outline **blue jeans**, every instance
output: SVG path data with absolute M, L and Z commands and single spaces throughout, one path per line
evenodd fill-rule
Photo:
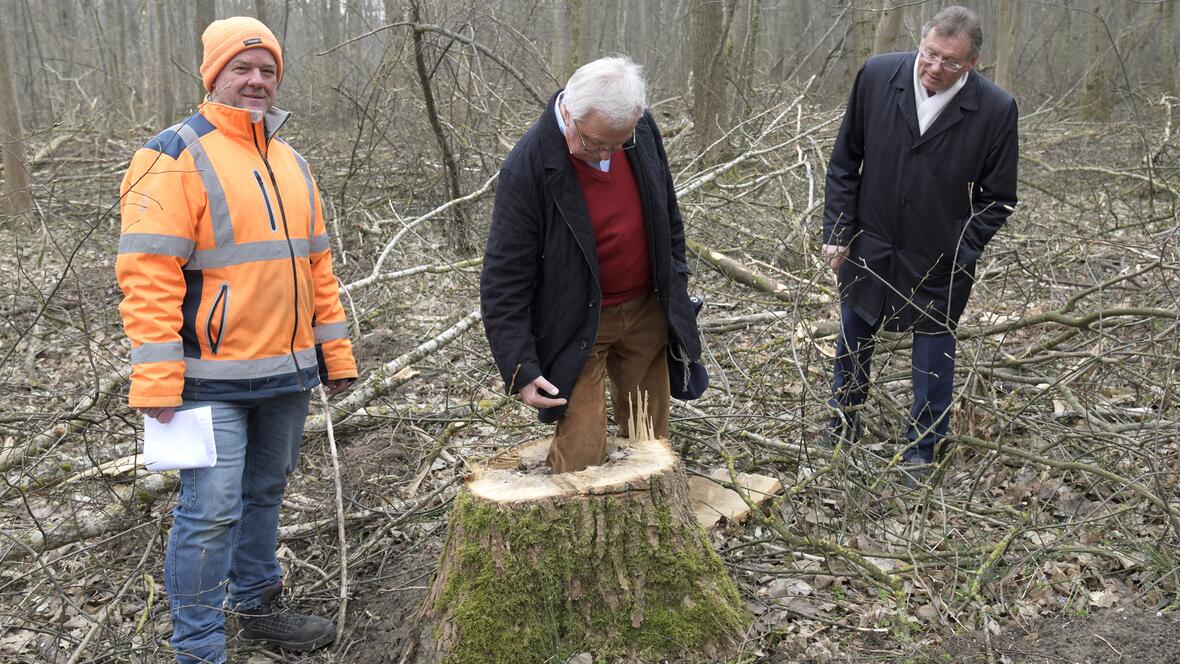
M 311 392 L 298 392 L 275 397 L 246 401 L 187 401 L 180 411 L 211 405 L 217 460 L 215 467 L 180 471 L 181 488 L 168 541 L 165 563 L 165 580 L 173 628 L 172 643 L 180 664 L 226 662 L 225 614 L 223 610 L 228 591 L 231 606 L 239 610 L 258 606 L 262 590 L 280 584 L 281 571 L 275 555 L 280 507 L 288 476 L 295 468 Z
M 945 437 L 949 422 L 949 412 L 953 395 L 953 378 L 955 363 L 956 341 L 952 333 L 931 335 L 914 333 L 911 370 L 914 401 L 905 436 L 910 443 L 903 455 L 907 461 L 928 463 L 933 461 L 937 444 Z M 879 326 L 868 323 L 856 313 L 850 305 L 841 303 L 841 331 L 838 338 L 833 381 L 833 395 L 828 404 L 844 414 L 851 408 L 863 404 L 868 394 L 871 359 L 875 345 L 873 336 Z M 828 425 L 834 429 L 841 423 L 837 416 Z

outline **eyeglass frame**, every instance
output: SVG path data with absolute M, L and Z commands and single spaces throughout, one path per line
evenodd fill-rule
M 595 154 L 600 154 L 604 152 L 612 153 L 617 150 L 625 151 L 636 148 L 636 133 L 637 125 L 633 130 L 629 145 L 625 142 L 617 147 L 599 147 L 593 148 L 587 145 L 581 132 L 576 119 L 571 113 L 569 117 L 581 144 L 582 149 L 588 153 Z
M 952 73 L 959 73 L 968 66 L 966 63 L 959 63 L 948 60 L 932 53 L 924 46 L 920 46 L 918 50 L 919 57 L 931 65 L 937 65 Z

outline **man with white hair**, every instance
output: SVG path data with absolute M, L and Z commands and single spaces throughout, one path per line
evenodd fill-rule
M 624 56 L 598 59 L 579 68 L 507 157 L 501 169 L 481 279 L 481 304 L 486 334 L 507 390 L 538 410 L 540 421 L 557 424 L 546 462 L 554 473 L 572 472 L 604 462 L 606 450 L 605 379 L 608 374 L 620 436 L 628 436 L 625 411 L 645 394 L 657 437 L 668 437 L 670 390 L 666 350 L 672 340 L 694 361 L 700 357 L 700 341 L 693 306 L 688 295 L 684 232 L 662 139 L 646 103 L 641 67 Z

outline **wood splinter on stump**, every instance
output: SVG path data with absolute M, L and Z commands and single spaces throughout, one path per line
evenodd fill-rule
M 748 613 L 726 568 L 698 524 L 689 505 L 687 480 L 680 460 L 665 440 L 624 440 L 604 465 L 553 476 L 541 471 L 550 439 L 542 439 L 521 445 L 512 456 L 474 471 L 455 499 L 439 569 L 419 614 L 413 646 L 402 660 L 409 662 L 561 662 L 580 652 L 632 661 L 718 661 L 738 642 L 749 623 Z M 629 424 L 647 420 L 644 403 L 640 403 Z

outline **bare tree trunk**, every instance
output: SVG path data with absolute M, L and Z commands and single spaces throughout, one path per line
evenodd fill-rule
M 853 45 L 849 55 L 849 69 L 853 76 L 870 56 L 874 45 L 874 16 L 875 0 L 855 0 L 852 16 L 852 35 Z
M 326 48 L 333 48 L 341 43 L 341 18 L 339 8 L 339 0 L 326 0 L 323 4 L 323 24 L 324 44 Z M 323 56 L 324 73 L 329 81 L 338 81 L 338 60 L 340 56 L 340 52 L 333 52 Z M 333 98 L 331 103 L 335 104 L 337 100 Z
M 174 121 L 176 113 L 173 80 L 173 66 L 170 55 L 171 47 L 171 37 L 169 28 L 170 16 L 163 2 L 154 4 L 155 16 L 157 45 L 156 54 L 156 80 L 153 87 L 156 93 L 157 124 L 161 126 L 168 126 Z
M 203 44 L 201 37 L 206 27 L 216 19 L 216 0 L 196 0 L 194 20 L 196 66 L 193 71 L 198 72 L 199 78 L 199 68 L 203 58 Z M 197 80 L 198 100 L 203 99 L 205 92 L 203 81 Z
M 898 0 L 882 0 L 882 6 L 884 10 L 876 26 L 873 50 L 873 54 L 878 54 L 892 52 L 895 48 L 896 41 L 902 24 L 905 4 L 899 6 Z
M 583 0 L 570 0 L 570 17 L 579 17 L 574 19 L 580 24 L 571 34 L 571 47 L 576 48 L 576 54 L 572 59 L 569 68 L 569 74 L 573 73 L 578 67 L 599 57 L 594 49 L 595 45 L 594 34 L 591 28 L 595 23 L 594 3 Z
M 1110 119 L 1111 112 L 1110 79 L 1110 69 L 1107 64 L 1109 40 L 1105 24 L 1106 12 L 1105 2 L 1097 0 L 1090 5 L 1094 15 L 1088 17 L 1090 21 L 1087 39 L 1087 69 L 1081 91 L 1080 108 L 1082 119 L 1093 121 L 1106 121 Z
M 748 98 L 751 92 L 751 86 L 757 53 L 757 44 L 760 38 L 762 25 L 761 20 L 763 0 L 748 0 L 746 27 L 737 78 L 737 89 L 734 98 L 734 105 L 729 116 L 736 119 L 746 112 L 749 107 Z
M 415 27 L 410 28 L 414 44 L 414 54 L 416 71 L 418 76 L 428 117 L 440 151 L 451 198 L 456 199 L 461 197 L 460 188 L 459 169 L 453 155 L 442 123 L 439 118 L 430 76 L 425 60 L 423 31 Z M 470 249 L 469 228 L 465 213 L 460 206 L 456 206 L 453 211 L 452 223 L 447 230 L 448 243 L 454 250 L 463 251 Z M 420 0 L 410 0 L 411 20 L 415 23 L 423 23 Z
M 1162 32 L 1162 52 L 1159 60 L 1161 67 L 1161 82 L 1167 95 L 1176 96 L 1180 91 L 1180 82 L 1177 78 L 1176 58 L 1180 55 L 1176 44 L 1175 11 L 1176 0 L 1164 0 L 1158 7 L 1160 28 Z
M 127 109 L 127 99 L 122 81 L 123 71 L 123 43 L 124 39 L 122 13 L 122 3 L 110 2 L 102 5 L 102 18 L 100 23 L 96 12 L 96 23 L 100 32 L 101 45 L 100 49 L 104 56 L 105 73 L 103 93 L 106 108 L 111 111 Z
M 721 134 L 721 120 L 725 105 L 724 98 L 726 80 L 728 28 L 731 22 L 726 10 L 728 2 L 713 0 L 693 0 L 690 12 L 691 25 L 693 116 L 696 137 L 699 149 L 704 150 L 714 143 Z
M 565 38 L 568 34 L 568 15 L 564 0 L 551 0 L 549 8 L 553 38 L 549 39 L 549 65 L 552 76 L 556 79 L 563 80 L 567 65 L 566 60 L 570 50 Z
M 1013 89 L 1012 75 L 1017 46 L 1020 42 L 1017 37 L 1021 23 L 1022 9 L 1020 0 L 1000 0 L 998 12 L 996 50 L 994 82 L 1001 87 L 1009 91 Z
M 3 153 L 4 177 L 3 200 L 0 200 L 0 214 L 14 216 L 31 209 L 30 183 L 23 142 L 23 131 L 15 82 L 10 64 L 11 60 L 8 43 L 10 37 L 6 24 L 0 24 L 0 149 Z M 0 226 L 5 226 L 7 219 L 0 217 Z
M 254 0 L 254 9 L 255 17 L 261 22 L 269 27 L 271 19 L 270 13 L 269 0 Z

